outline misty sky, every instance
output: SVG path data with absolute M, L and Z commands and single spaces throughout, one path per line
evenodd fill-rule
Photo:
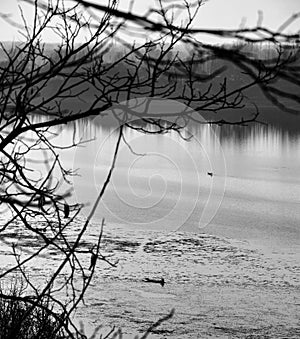
M 300 11 L 300 0 L 208 0 L 203 6 L 199 13 L 195 22 L 195 25 L 202 28 L 238 28 L 242 22 L 247 26 L 252 26 L 256 24 L 259 10 L 263 11 L 263 23 L 271 29 L 276 29 L 290 16 Z M 0 0 L 0 10 L 2 14 L 12 14 L 15 21 L 21 22 L 18 6 L 18 4 L 23 6 L 25 16 L 29 18 L 33 11 L 32 7 L 22 4 L 22 1 L 12 0 Z M 19 40 L 21 35 L 17 35 L 17 29 L 6 23 L 1 19 L 0 41 L 15 40 Z M 145 3 L 151 3 L 151 1 L 136 0 L 134 7 L 133 12 L 141 14 L 145 11 Z M 300 29 L 300 17 L 287 31 L 287 33 L 296 31 Z M 129 0 L 120 0 L 120 8 L 124 9 L 128 8 Z M 108 1 L 103 1 L 97 0 L 96 2 L 106 3 Z M 48 36 L 51 41 L 53 37 Z

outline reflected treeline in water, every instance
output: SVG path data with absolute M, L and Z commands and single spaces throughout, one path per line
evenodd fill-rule
M 293 143 L 300 138 L 300 133 L 296 132 L 270 125 L 252 124 L 248 126 L 231 126 L 233 125 L 216 126 L 212 127 L 214 131 L 217 135 L 221 144 L 232 142 L 238 145 L 244 144 L 250 141 L 254 142 L 256 138 L 267 141 L 268 140 L 274 144 L 282 143 L 283 144 L 289 142 Z
M 216 142 L 223 146 L 245 147 L 249 148 L 269 150 L 270 152 L 274 149 L 290 147 L 299 148 L 300 138 L 300 124 L 296 123 L 299 118 L 286 113 L 281 112 L 282 117 L 278 117 L 277 123 L 275 120 L 276 113 L 272 114 L 273 122 L 267 122 L 267 114 L 263 115 L 261 119 L 264 123 L 252 123 L 246 126 L 234 125 L 226 125 L 219 126 L 214 124 L 206 123 L 199 124 L 191 123 L 185 128 L 184 135 L 187 137 L 193 136 L 202 143 L 212 145 Z M 117 120 L 110 116 L 103 117 L 92 117 L 79 120 L 80 121 L 70 122 L 66 125 L 56 127 L 58 132 L 65 130 L 77 134 L 84 138 L 92 138 L 102 133 L 106 135 L 113 133 L 118 128 L 119 124 Z M 137 127 L 146 127 L 144 120 L 135 120 L 133 125 Z M 32 117 L 36 121 L 42 121 L 47 117 L 36 114 Z M 281 123 L 281 119 L 284 115 L 285 119 L 285 123 Z M 151 128 L 149 125 L 147 128 Z
M 277 159 L 281 166 L 292 166 L 292 159 L 294 159 L 294 166 L 298 163 L 298 159 L 300 155 L 300 133 L 281 128 L 272 125 L 254 124 L 247 126 L 242 126 L 228 125 L 218 126 L 202 125 L 194 128 L 192 133 L 199 137 L 202 133 L 206 136 L 201 140 L 206 146 L 210 153 L 218 151 L 218 147 L 221 147 L 226 157 L 230 156 L 238 162 L 243 162 L 246 158 L 253 159 L 253 163 L 248 166 L 252 166 L 254 162 L 261 164 L 272 159 Z M 238 169 L 240 165 L 236 164 Z

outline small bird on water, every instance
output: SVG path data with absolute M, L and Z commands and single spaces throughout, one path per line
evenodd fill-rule
M 145 282 L 158 283 L 163 287 L 165 283 L 165 282 L 164 278 L 162 278 L 159 280 L 147 278 L 145 278 L 144 281 Z

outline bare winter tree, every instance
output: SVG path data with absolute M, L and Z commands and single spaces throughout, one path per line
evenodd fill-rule
M 269 100 L 283 110 L 296 114 L 299 101 L 299 35 L 285 35 L 284 30 L 296 17 L 291 18 L 275 32 L 263 27 L 260 22 L 252 29 L 220 30 L 196 29 L 193 22 L 204 1 L 180 2 L 159 1 L 158 7 L 149 9 L 144 15 L 134 15 L 130 9 L 126 12 L 118 9 L 116 0 L 112 0 L 106 5 L 80 0 L 67 4 L 59 0 L 46 2 L 23 0 L 31 5 L 34 13 L 33 23 L 25 20 L 22 25 L 23 39 L 21 43 L 1 44 L 0 87 L 0 177 L 1 239 L 11 250 L 14 256 L 14 263 L 0 271 L 1 281 L 20 274 L 28 287 L 23 294 L 9 294 L 2 290 L 1 299 L 25 302 L 29 307 L 22 320 L 26 319 L 33 308 L 41 308 L 60 324 L 57 331 L 62 330 L 71 338 L 83 336 L 70 319 L 71 314 L 84 299 L 85 293 L 92 280 L 97 259 L 104 260 L 113 265 L 100 252 L 102 228 L 99 233 L 98 240 L 91 249 L 83 245 L 90 222 L 110 180 L 116 161 L 120 143 L 127 142 L 123 133 L 124 128 L 131 128 L 144 133 L 163 133 L 174 130 L 180 133 L 189 122 L 202 123 L 201 115 L 210 113 L 208 123 L 245 125 L 258 120 L 259 110 L 247 102 L 248 90 L 259 91 Z M 56 128 L 89 117 L 106 115 L 111 107 L 119 107 L 123 109 L 109 111 L 118 124 L 118 136 L 110 169 L 97 199 L 89 215 L 79 228 L 75 238 L 68 237 L 68 230 L 74 225 L 83 205 L 70 203 L 72 170 L 65 168 L 59 156 L 60 152 L 80 145 L 84 141 L 75 133 L 69 145 L 60 146 L 55 143 Z M 173 99 L 192 109 L 177 113 L 163 113 L 159 116 L 150 116 L 147 112 L 139 113 L 122 102 L 144 97 Z M 52 251 L 58 253 L 61 259 L 48 278 L 38 286 L 25 267 Z M 18 229 L 22 237 L 28 236 L 37 241 L 30 247 L 7 242 L 8 235 Z M 202 33 L 221 38 L 232 38 L 232 44 L 208 44 L 201 41 Z M 48 30 L 57 35 L 57 43 L 50 48 L 44 41 L 44 36 Z M 227 120 L 222 114 L 230 110 L 240 111 L 246 105 L 251 110 Z M 136 43 L 128 42 L 128 35 L 139 37 Z M 84 264 L 87 257 L 92 259 L 90 269 Z M 267 43 L 269 53 L 266 57 L 262 52 Z M 62 301 L 60 297 L 64 290 L 67 297 Z M 2 19 L 10 22 L 10 17 L 2 15 Z M 135 124 L 136 119 L 142 120 L 144 124 Z M 181 21 L 179 15 L 186 19 Z

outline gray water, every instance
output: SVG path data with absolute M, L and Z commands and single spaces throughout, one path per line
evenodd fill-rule
M 106 223 L 101 251 L 119 263 L 115 269 L 99 261 L 94 281 L 86 299 L 86 305 L 78 309 L 75 319 L 84 321 L 87 333 L 98 325 L 122 327 L 124 338 L 130 338 L 146 329 L 153 321 L 175 309 L 174 317 L 157 329 L 151 338 L 300 338 L 299 310 L 300 264 L 300 136 L 275 129 L 263 127 L 215 130 L 207 125 L 187 130 L 185 135 L 194 137 L 188 143 L 175 134 L 150 136 L 127 130 L 124 136 L 136 154 L 132 153 L 126 144 L 122 142 L 112 181 L 95 215 L 86 240 L 87 248 L 94 243 L 100 229 L 100 221 L 104 216 Z M 118 137 L 112 130 L 89 123 L 77 126 L 76 133 L 83 138 L 95 137 L 94 141 L 72 152 L 61 152 L 61 158 L 68 167 L 79 168 L 80 176 L 73 180 L 74 201 L 89 203 L 77 221 L 79 226 L 91 208 L 110 166 L 112 150 Z M 63 144 L 72 139 L 74 129 L 70 127 L 61 131 L 57 141 Z M 167 284 L 163 287 L 142 281 L 146 278 L 164 278 Z M 45 268 L 42 264 L 35 267 L 36 275 L 45 276 Z M 73 232 L 68 236 L 73 237 L 77 228 L 74 224 Z M 52 253 L 53 264 L 59 259 Z M 208 176 L 206 172 L 214 172 L 214 177 Z M 13 231 L 5 240 L 12 238 Z
M 193 137 L 188 143 L 175 134 L 165 135 L 144 135 L 127 130 L 126 139 L 137 154 L 146 154 L 142 156 L 133 154 L 123 142 L 121 146 L 112 181 L 96 214 L 96 219 L 104 217 L 109 222 L 133 226 L 137 229 L 172 231 L 178 230 L 182 231 L 203 232 L 220 236 L 249 241 L 257 246 L 278 247 L 299 246 L 300 162 L 300 138 L 296 135 L 290 135 L 279 130 L 257 126 L 251 129 L 241 128 L 237 129 L 229 128 L 224 133 L 224 128 L 214 131 L 208 124 L 196 129 L 192 129 L 186 134 Z M 75 196 L 78 200 L 92 203 L 101 187 L 111 161 L 111 152 L 117 136 L 111 131 L 97 127 L 93 134 L 97 139 L 87 147 L 78 149 L 72 159 L 74 168 L 80 168 L 81 177 L 76 177 L 74 181 Z M 212 179 L 206 172 L 214 172 Z

